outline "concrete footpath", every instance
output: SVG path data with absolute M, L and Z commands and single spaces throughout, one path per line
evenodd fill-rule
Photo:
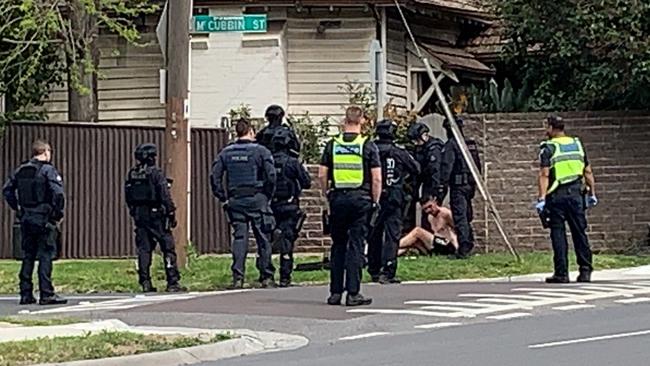
M 119 320 L 113 319 L 98 321 L 65 325 L 26 327 L 0 323 L 0 342 L 17 341 L 47 337 L 82 336 L 89 333 L 98 333 L 106 331 L 117 332 L 128 332 L 146 334 L 195 336 L 205 336 L 209 337 L 221 334 L 233 334 L 233 339 L 212 344 L 153 353 L 103 359 L 58 363 L 55 365 L 80 365 L 89 366 L 94 365 L 109 366 L 114 365 L 137 364 L 141 366 L 148 366 L 185 365 L 247 355 L 269 352 L 292 350 L 306 346 L 309 342 L 305 337 L 287 334 L 267 332 L 258 332 L 242 329 L 209 329 L 174 327 L 162 327 L 130 326 Z

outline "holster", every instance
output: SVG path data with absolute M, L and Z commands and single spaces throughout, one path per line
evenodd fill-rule
M 550 211 L 545 208 L 539 215 L 543 228 L 548 229 L 550 226 Z
M 329 211 L 325 210 L 324 210 L 322 214 L 323 235 L 330 235 L 331 233 L 331 228 Z
M 296 223 L 295 232 L 298 233 L 301 231 L 305 221 L 306 221 L 307 216 L 303 211 L 299 210 L 297 214 L 298 215 L 298 219 Z

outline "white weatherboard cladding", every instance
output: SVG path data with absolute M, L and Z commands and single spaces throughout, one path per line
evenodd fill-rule
M 192 49 L 191 85 L 192 127 L 213 127 L 220 126 L 221 117 L 228 115 L 229 110 L 243 104 L 249 104 L 253 117 L 262 117 L 269 104 L 287 105 L 286 58 L 285 42 L 283 38 L 283 30 L 275 33 L 254 36 L 262 38 L 275 38 L 279 41 L 273 46 L 244 47 L 242 41 L 252 36 L 237 32 L 219 33 L 212 33 L 207 36 L 194 37 L 193 42 L 207 42 L 207 49 Z M 210 9 L 210 15 L 242 15 L 241 7 L 220 7 Z
M 288 15 L 287 27 L 288 59 L 288 98 L 289 112 L 295 114 L 309 112 L 316 121 L 327 115 L 337 117 L 342 116 L 349 98 L 341 88 L 347 81 L 363 83 L 370 86 L 370 47 L 373 40 L 377 39 L 376 21 L 371 12 L 365 12 L 361 9 L 345 9 L 331 13 L 326 11 L 309 14 L 290 11 Z M 317 29 L 321 22 L 340 22 L 340 26 L 331 27 L 319 34 Z

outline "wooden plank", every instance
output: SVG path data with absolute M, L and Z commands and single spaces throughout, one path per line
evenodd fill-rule
M 100 63 L 100 68 L 107 67 L 122 67 L 126 66 L 143 67 L 156 67 L 160 68 L 163 64 L 163 60 L 162 55 L 132 55 L 128 57 L 105 57 L 101 58 Z
M 340 93 L 343 91 L 338 87 L 343 87 L 345 83 L 338 84 L 334 83 L 330 84 L 322 83 L 313 83 L 309 84 L 288 84 L 288 92 L 291 94 L 325 94 Z M 370 83 L 362 83 L 362 85 L 370 85 Z
M 159 87 L 159 82 L 160 82 L 158 78 L 145 78 L 143 79 L 131 78 L 129 79 L 115 79 L 99 80 L 98 82 L 100 91 L 105 90 L 127 89 L 140 88 L 148 88 Z
M 341 40 L 319 39 L 289 39 L 287 43 L 288 45 L 288 49 L 292 51 L 315 50 L 321 50 L 324 48 L 336 49 L 343 50 L 343 49 L 347 50 L 368 51 L 370 47 L 370 43 L 367 38 L 361 38 L 357 39 L 345 39 Z
M 335 62 L 367 62 L 369 59 L 369 53 L 361 51 L 361 52 L 354 51 L 338 52 L 311 52 L 313 53 L 296 52 L 288 51 L 288 62 L 326 62 L 330 61 Z
M 110 90 L 98 90 L 98 96 L 100 101 L 105 100 L 135 99 L 142 98 L 150 98 L 155 99 L 159 102 L 159 90 L 158 86 L 154 87 L 147 87 L 149 88 L 140 87 L 136 89 Z
M 289 110 L 291 114 L 304 114 L 308 112 L 311 115 L 342 115 L 345 111 L 345 107 L 340 105 L 294 105 L 289 102 Z
M 142 110 L 116 111 L 100 111 L 99 118 L 100 121 L 130 120 L 149 119 L 157 119 L 164 120 L 165 116 L 165 108 L 158 108 L 160 109 Z
M 117 100 L 105 101 L 99 100 L 99 111 L 122 110 L 133 110 L 140 109 L 144 110 L 149 109 L 164 108 L 164 104 L 163 106 L 158 99 L 127 99 L 123 100 Z
M 370 76 L 368 72 L 360 73 L 348 73 L 344 72 L 338 73 L 290 73 L 288 75 L 288 81 L 290 84 L 295 83 L 337 83 L 342 84 L 349 80 L 349 81 L 370 82 Z
M 407 59 L 406 54 L 402 53 L 397 53 L 390 50 L 388 50 L 387 53 L 387 59 L 390 60 L 390 64 L 391 63 L 405 67 L 406 67 L 408 62 Z
M 373 17 L 372 13 L 369 9 L 367 10 L 363 7 L 356 8 L 336 9 L 332 12 L 327 8 L 312 8 L 308 10 L 304 9 L 302 12 L 298 12 L 295 8 L 287 10 L 287 16 L 288 20 L 309 19 L 317 18 L 340 19 L 364 19 L 368 17 Z
M 369 72 L 370 66 L 368 62 L 329 62 L 331 63 L 323 62 L 306 63 L 298 62 L 290 62 L 288 65 L 288 72 L 312 72 L 316 71 L 325 72 L 339 72 L 344 69 L 348 72 Z
M 387 73 L 386 78 L 388 84 L 402 86 L 406 87 L 407 83 L 407 79 L 406 75 L 398 75 L 390 73 Z
M 104 76 L 107 79 L 114 79 L 137 78 L 159 78 L 159 68 L 155 67 L 116 67 L 114 68 L 104 68 L 100 69 L 100 75 Z
M 342 93 L 330 94 L 289 94 L 288 99 L 290 104 L 296 105 L 315 104 L 334 104 L 341 105 L 345 104 L 349 102 L 348 96 Z
M 290 40 L 294 39 L 297 40 L 303 40 L 307 39 L 316 40 L 322 39 L 327 40 L 334 40 L 357 39 L 366 39 L 371 40 L 375 38 L 376 32 L 375 30 L 343 30 L 339 32 L 334 32 L 333 30 L 329 30 L 322 34 L 318 34 L 315 30 L 311 32 L 296 32 L 289 29 L 287 33 L 287 38 Z
M 364 18 L 346 18 L 348 19 L 340 18 L 325 17 L 321 18 L 303 19 L 292 18 L 288 19 L 287 22 L 288 28 L 295 29 L 316 29 L 322 21 L 341 21 L 341 28 L 372 29 L 376 28 L 376 23 L 375 19 L 370 17 Z

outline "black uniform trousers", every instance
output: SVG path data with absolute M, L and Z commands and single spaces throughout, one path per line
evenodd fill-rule
M 458 254 L 460 257 L 469 255 L 474 247 L 474 236 L 471 224 L 473 220 L 473 213 L 472 200 L 475 194 L 475 187 L 472 185 L 462 185 L 458 186 L 451 186 L 450 191 L 450 205 L 453 217 L 455 229 L 458 237 L 459 246 Z
M 380 200 L 381 210 L 375 225 L 370 234 L 368 241 L 368 272 L 373 278 L 383 274 L 389 278 L 394 278 L 397 270 L 397 257 L 403 222 L 403 211 L 404 201 L 396 194 L 389 193 Z M 401 192 L 395 192 L 401 194 Z
M 33 281 L 32 279 L 35 263 L 38 259 L 38 274 L 40 298 L 46 298 L 55 294 L 52 282 L 52 262 L 56 254 L 56 246 L 55 241 L 50 237 L 57 234 L 55 228 L 50 226 L 36 225 L 27 222 L 30 218 L 23 217 L 21 228 L 23 256 L 21 269 L 19 275 L 19 283 L 21 297 L 31 296 L 33 292 Z
M 150 269 L 152 262 L 152 253 L 158 244 L 163 255 L 164 265 L 168 285 L 176 285 L 180 279 L 180 276 L 177 265 L 177 256 L 175 250 L 175 243 L 170 229 L 167 227 L 166 218 L 161 212 L 152 212 L 150 207 L 136 207 L 135 224 L 136 246 L 138 261 L 138 270 L 139 282 L 141 285 L 151 281 Z
M 342 294 L 344 290 L 350 295 L 357 295 L 360 291 L 362 270 L 364 258 L 364 244 L 368 234 L 370 215 L 372 208 L 371 198 L 368 193 L 361 191 L 333 191 L 329 197 L 331 213 L 330 223 L 332 240 L 330 282 L 330 293 L 335 294 Z
M 583 199 L 581 192 L 581 185 L 576 183 L 565 186 L 561 186 L 546 198 L 546 208 L 550 217 L 551 237 L 554 254 L 554 272 L 556 276 L 568 276 L 568 247 L 565 223 L 568 223 L 572 237 L 577 258 L 577 262 L 581 271 L 592 271 L 592 253 L 586 233 L 587 224 Z
M 258 256 L 256 262 L 256 266 L 259 272 L 259 282 L 266 279 L 273 278 L 275 270 L 272 263 L 272 251 L 271 244 L 269 239 L 275 225 L 275 221 L 272 213 L 268 205 L 268 199 L 262 194 L 258 194 L 250 197 L 232 198 L 229 202 L 228 209 L 229 220 L 233 230 L 233 238 L 231 249 L 233 260 L 231 268 L 234 280 L 242 280 L 245 278 L 246 260 L 248 250 L 249 236 L 249 231 L 251 227 L 256 240 Z
M 280 259 L 280 279 L 290 280 L 293 269 L 294 261 L 293 256 L 294 244 L 298 236 L 297 227 L 301 212 L 299 206 L 295 204 L 277 204 L 272 206 L 272 210 L 274 214 L 276 225 L 276 231 L 279 236 L 275 242 L 279 245 Z

